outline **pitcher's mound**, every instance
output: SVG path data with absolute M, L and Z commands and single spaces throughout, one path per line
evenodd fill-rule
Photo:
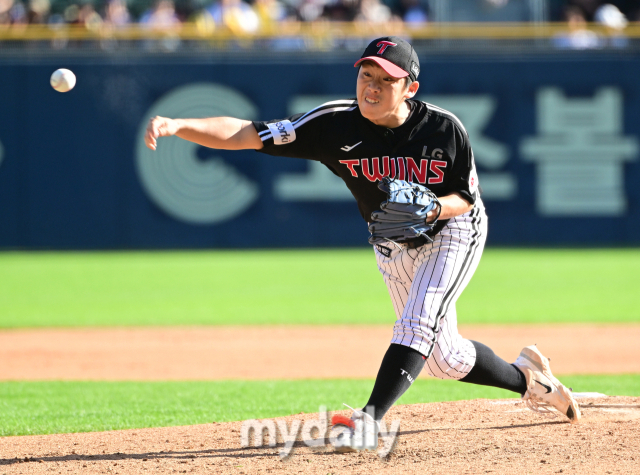
M 144 429 L 96 433 L 0 438 L 0 473 L 112 473 L 212 473 L 235 474 L 271 473 L 337 474 L 408 473 L 459 474 L 590 473 L 638 473 L 640 460 L 640 398 L 620 397 L 580 398 L 583 418 L 579 424 L 571 424 L 564 418 L 549 419 L 530 411 L 518 400 L 481 400 L 399 406 L 392 409 L 385 420 L 401 420 L 396 449 L 387 457 L 381 460 L 375 452 L 337 454 L 325 448 L 311 450 L 302 441 L 298 441 L 290 458 L 283 462 L 279 456 L 284 444 L 280 440 L 276 447 L 241 448 L 241 422 L 153 429 Z M 303 421 L 318 418 L 315 413 L 281 418 L 291 427 L 294 420 Z

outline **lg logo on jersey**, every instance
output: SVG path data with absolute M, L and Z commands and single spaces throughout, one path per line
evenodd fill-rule
M 431 153 L 431 157 L 441 159 L 443 155 L 443 150 L 439 148 L 435 148 Z M 422 157 L 429 157 L 428 152 L 428 147 L 424 145 L 422 153 Z
M 447 162 L 442 160 L 435 160 L 443 158 L 443 150 L 439 148 L 435 148 L 431 153 L 431 158 L 434 158 L 430 162 L 430 170 L 437 175 L 435 178 L 429 178 L 429 184 L 438 184 L 443 182 L 444 176 L 444 169 L 446 168 Z M 428 147 L 424 145 L 422 155 L 424 157 L 428 157 Z
M 388 156 L 384 156 L 381 161 L 380 157 L 345 160 L 340 160 L 340 163 L 347 166 L 353 177 L 359 177 L 356 167 L 360 167 L 363 176 L 372 182 L 376 182 L 387 176 L 423 184 L 438 184 L 443 183 L 447 162 L 443 160 L 429 159 L 421 159 L 418 164 L 413 157 L 400 157 L 392 158 Z M 440 152 L 438 158 L 442 158 L 442 150 L 436 149 L 433 153 Z

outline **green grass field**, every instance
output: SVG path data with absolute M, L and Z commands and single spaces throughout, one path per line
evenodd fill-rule
M 0 252 L 0 328 L 78 326 L 230 324 L 391 324 L 394 318 L 390 300 L 370 249 L 342 250 L 142 252 Z M 184 382 L 158 383 L 110 382 L 0 382 L 0 435 L 37 434 L 180 425 L 282 416 L 300 412 L 316 412 L 322 403 L 332 410 L 343 409 L 342 403 L 364 404 L 374 381 L 370 380 L 315 380 L 307 381 Z M 525 250 L 488 249 L 473 280 L 457 304 L 460 323 L 607 323 L 640 322 L 640 294 L 638 287 L 640 249 L 600 250 Z M 499 389 L 420 378 L 399 404 L 467 399 L 514 397 L 511 393 Z M 640 396 L 640 375 L 618 376 L 566 376 L 562 380 L 577 391 L 594 391 L 614 395 Z
M 290 324 L 391 323 L 394 319 L 391 304 L 371 250 L 350 250 L 136 252 L 0 253 L 0 327 L 84 326 L 89 325 Z M 598 250 L 518 250 L 488 249 L 476 274 L 458 303 L 459 323 L 640 322 L 640 293 L 638 287 L 638 270 L 640 266 L 640 249 Z
M 311 380 L 307 381 L 259 381 L 245 382 L 229 381 L 207 382 L 160 382 L 148 383 L 126 382 L 0 382 L 0 436 L 97 431 L 135 428 L 185 425 L 284 416 L 301 412 L 316 413 L 320 405 L 326 405 L 330 411 L 344 409 L 343 402 L 356 406 L 364 404 L 373 386 L 373 380 Z M 509 398 L 518 396 L 504 390 L 456 382 L 419 378 L 398 403 L 405 404 L 484 398 Z M 615 395 L 640 396 L 640 376 L 564 376 L 563 381 L 577 391 L 592 391 Z

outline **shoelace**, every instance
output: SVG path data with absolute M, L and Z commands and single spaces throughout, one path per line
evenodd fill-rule
M 529 391 L 522 397 L 525 402 L 526 400 L 527 407 L 531 410 L 548 418 L 557 418 L 557 413 L 553 410 L 548 408 L 551 407 L 547 404 L 540 398 L 534 395 L 531 395 Z
M 343 405 L 355 412 L 362 412 L 360 411 L 355 409 L 348 405 L 349 404 L 343 403 Z M 392 240 L 391 242 L 393 242 Z
M 342 404 L 354 412 L 354 415 L 356 415 L 360 418 L 362 418 L 363 423 L 372 422 L 376 424 L 377 425 L 376 421 L 373 420 L 366 412 L 352 408 L 352 407 L 345 403 Z

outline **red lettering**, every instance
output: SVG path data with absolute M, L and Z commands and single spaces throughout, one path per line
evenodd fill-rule
M 365 177 L 370 181 L 375 182 L 381 180 L 385 176 L 389 176 L 389 157 L 383 157 L 383 170 L 381 174 L 380 168 L 379 157 L 374 157 L 371 159 L 373 172 L 370 174 L 369 165 L 369 159 L 362 159 L 361 162 L 362 170 Z
M 427 172 L 431 171 L 434 176 L 428 177 L 428 184 L 435 184 L 443 183 L 445 170 L 447 165 L 447 161 L 421 159 L 419 166 L 412 157 L 404 157 L 391 158 L 388 156 L 382 156 L 382 166 L 379 157 L 346 160 L 340 160 L 339 162 L 347 166 L 353 177 L 358 177 L 355 166 L 361 166 L 363 175 L 371 182 L 376 182 L 387 176 L 393 177 L 402 180 L 412 181 L 420 183 L 427 183 Z
M 440 168 L 446 168 L 447 162 L 438 160 L 431 160 L 429 167 L 430 171 L 434 173 L 437 177 L 430 177 L 428 181 L 429 184 L 438 184 L 443 182 L 444 178 L 444 171 Z
M 395 178 L 397 170 L 396 169 L 396 162 L 395 158 L 391 158 L 390 161 L 390 172 L 389 176 L 392 178 Z M 389 157 L 383 157 L 383 159 L 389 159 Z
M 428 160 L 421 159 L 419 168 L 415 161 L 412 157 L 406 157 L 407 163 L 407 181 L 413 181 L 412 178 L 413 175 L 418 183 L 426 183 L 427 178 L 427 174 Z
M 340 162 L 348 167 L 353 177 L 357 177 L 358 175 L 354 167 L 360 165 L 360 160 L 356 159 L 351 159 L 353 160 L 340 160 Z
M 402 156 L 397 158 L 398 162 L 398 169 L 399 167 L 398 178 L 400 180 L 405 180 L 406 177 L 405 172 L 406 169 L 405 162 Z
M 378 43 L 377 42 L 376 46 L 380 47 L 380 48 L 377 54 L 382 55 L 389 46 L 398 46 L 396 45 L 398 44 L 387 41 L 382 41 Z

